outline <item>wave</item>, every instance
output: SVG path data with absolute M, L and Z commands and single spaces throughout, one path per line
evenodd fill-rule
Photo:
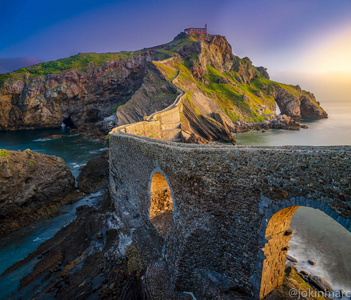
M 75 168 L 80 168 L 80 167 L 85 165 L 85 164 L 71 163 L 72 167 Z
M 45 138 L 41 138 L 33 140 L 33 142 L 43 142 L 50 141 L 53 139 Z

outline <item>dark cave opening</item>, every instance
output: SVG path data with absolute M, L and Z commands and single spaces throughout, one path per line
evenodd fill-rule
M 71 118 L 72 117 L 68 117 L 64 119 L 63 122 L 66 126 L 67 127 L 72 128 L 76 128 L 76 127 L 73 122 Z

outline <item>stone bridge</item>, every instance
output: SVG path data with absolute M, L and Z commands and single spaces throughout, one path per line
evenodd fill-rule
M 110 185 L 112 197 L 123 220 L 133 233 L 133 238 L 149 262 L 163 260 L 167 266 L 174 290 L 191 292 L 199 299 L 222 299 L 220 295 L 225 287 L 248 294 L 250 299 L 261 299 L 282 282 L 291 232 L 289 228 L 291 218 L 300 205 L 322 210 L 351 232 L 351 147 L 264 147 L 181 144 L 123 133 L 110 134 Z

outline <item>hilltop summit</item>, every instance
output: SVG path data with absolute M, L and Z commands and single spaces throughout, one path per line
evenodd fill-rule
M 328 116 L 320 106 L 313 95 L 299 87 L 271 81 L 265 67 L 254 67 L 249 58 L 240 58 L 234 55 L 231 46 L 224 36 L 193 33 L 180 33 L 170 43 L 137 51 L 101 54 L 93 53 L 84 53 L 52 62 L 43 63 L 20 69 L 14 72 L 0 75 L 0 130 L 60 127 L 62 122 L 86 131 L 92 131 L 96 126 L 106 132 L 112 127 L 140 121 L 155 112 L 163 109 L 173 103 L 178 93 L 178 88 L 186 92 L 186 100 L 182 105 L 181 128 L 185 142 L 207 142 L 213 140 L 231 141 L 231 133 L 244 129 L 268 127 L 281 128 L 288 128 L 301 118 L 324 118 Z M 275 122 L 276 104 L 282 113 L 287 115 L 283 124 Z M 171 81 L 179 74 L 174 86 Z M 258 127 L 251 124 L 263 124 Z

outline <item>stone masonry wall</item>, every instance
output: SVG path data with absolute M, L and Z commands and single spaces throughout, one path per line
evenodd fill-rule
M 149 231 L 151 236 L 155 230 L 149 220 L 150 208 L 150 184 L 152 176 L 156 171 L 162 173 L 169 184 L 174 204 L 174 211 L 170 229 L 165 239 L 153 239 L 156 249 L 163 247 L 163 256 L 166 260 L 176 289 L 194 292 L 195 296 L 202 293 L 194 283 L 196 274 L 218 274 L 257 299 L 280 283 L 281 264 L 285 263 L 286 246 L 290 238 L 285 234 L 290 222 L 290 212 L 299 206 L 307 206 L 322 210 L 351 232 L 351 147 L 260 147 L 238 146 L 212 146 L 185 144 L 179 144 L 126 134 L 110 134 L 110 185 L 112 196 L 118 210 L 123 204 L 133 217 L 125 218 L 130 228 L 144 229 L 142 237 Z M 292 206 L 292 208 L 282 212 L 271 219 L 276 213 Z
M 267 295 L 277 286 L 281 285 L 283 282 L 287 253 L 289 249 L 288 245 L 291 238 L 290 225 L 291 219 L 293 215 L 300 206 L 290 206 L 274 214 L 269 221 L 266 230 L 265 237 L 268 241 L 263 249 L 264 255 L 266 257 L 263 262 L 261 283 L 260 298 L 262 298 Z

